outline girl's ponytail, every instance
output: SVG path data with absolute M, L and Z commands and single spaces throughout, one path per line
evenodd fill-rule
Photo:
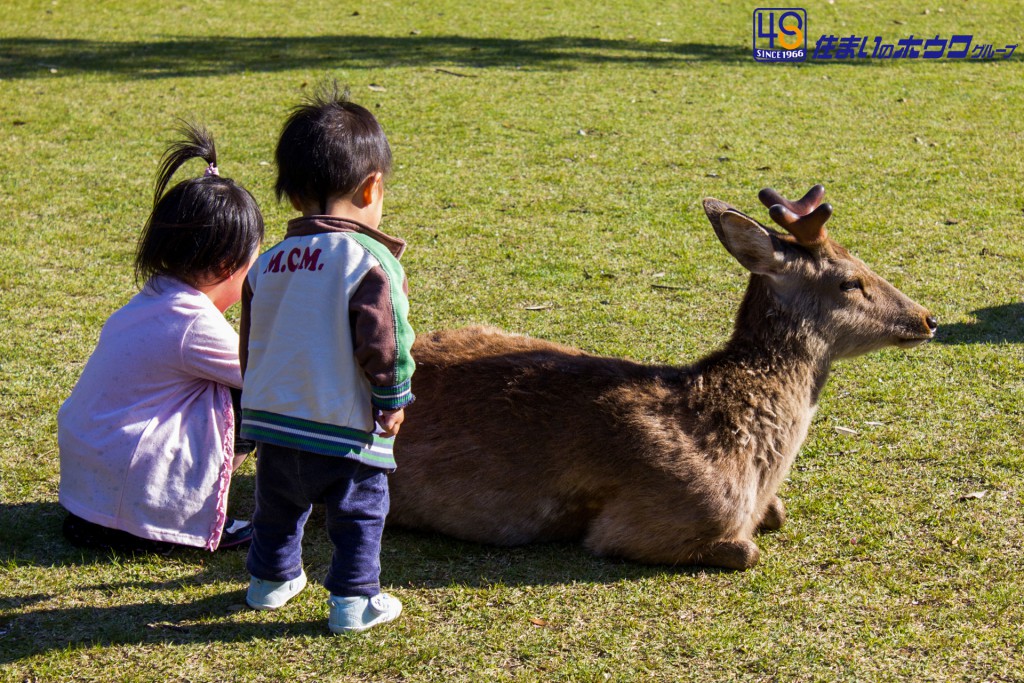
M 181 120 L 177 132 L 184 138 L 171 144 L 164 154 L 158 174 L 154 198 L 154 207 L 158 203 L 171 178 L 181 165 L 194 158 L 201 158 L 209 164 L 207 171 L 204 175 L 219 175 L 217 171 L 217 155 L 215 143 L 212 134 L 202 125 Z

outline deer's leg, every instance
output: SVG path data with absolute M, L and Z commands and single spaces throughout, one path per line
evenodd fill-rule
M 740 539 L 736 540 L 723 540 L 710 543 L 694 552 L 691 560 L 686 563 L 720 567 L 730 569 L 743 570 L 753 567 L 758 563 L 760 555 L 759 547 L 751 541 Z
M 786 514 L 784 505 L 778 496 L 774 496 L 772 500 L 769 504 L 758 526 L 758 532 L 775 531 L 781 528 L 786 520 Z
M 601 555 L 611 555 L 651 564 L 663 564 L 680 566 L 691 565 L 717 567 L 736 570 L 743 570 L 751 568 L 759 562 L 760 552 L 756 544 L 749 540 L 738 539 L 732 540 L 721 540 L 703 544 L 698 544 L 691 542 L 677 545 L 671 542 L 665 542 L 656 547 L 621 547 L 616 548 L 595 546 L 592 538 L 586 542 L 589 548 Z
M 655 501 L 653 496 L 641 503 L 634 498 L 612 501 L 592 520 L 585 539 L 585 546 L 597 555 L 615 556 L 650 564 L 715 566 L 731 569 L 747 569 L 757 564 L 760 553 L 753 541 L 732 535 L 739 531 L 739 524 L 726 524 L 701 515 L 674 518 L 668 511 L 668 506 L 644 505 Z M 716 539 L 716 532 L 723 534 Z

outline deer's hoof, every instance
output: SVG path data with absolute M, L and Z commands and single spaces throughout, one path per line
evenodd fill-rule
M 786 520 L 786 515 L 785 508 L 781 500 L 776 496 L 768 506 L 761 521 L 758 526 L 758 532 L 775 531 L 780 529 L 784 524 Z

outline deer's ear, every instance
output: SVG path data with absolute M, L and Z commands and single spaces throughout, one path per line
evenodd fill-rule
M 784 263 L 784 255 L 781 251 L 781 246 L 768 230 L 752 219 L 732 209 L 719 214 L 716 233 L 724 246 L 743 266 L 753 273 L 764 275 L 773 275 L 779 272 Z

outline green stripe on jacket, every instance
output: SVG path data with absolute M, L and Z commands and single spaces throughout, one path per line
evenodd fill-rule
M 364 247 L 380 264 L 388 279 L 396 334 L 396 364 L 394 370 L 394 385 L 399 386 L 411 379 L 415 369 L 415 364 L 411 354 L 411 348 L 416 335 L 408 321 L 409 307 L 408 299 L 402 290 L 402 285 L 405 279 L 404 271 L 400 263 L 385 246 L 370 236 L 359 233 L 347 233 L 347 235 Z
M 386 469 L 394 469 L 396 465 L 393 453 L 394 437 L 387 438 L 355 429 L 331 425 L 268 412 L 247 409 L 242 411 L 241 438 L 297 449 L 328 456 L 345 457 L 357 460 L 371 466 Z

